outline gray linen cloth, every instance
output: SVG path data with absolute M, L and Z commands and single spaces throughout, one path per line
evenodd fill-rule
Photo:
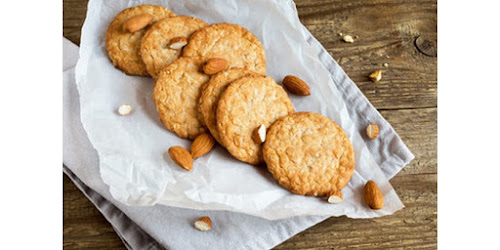
M 129 207 L 113 199 L 108 188 L 100 178 L 97 153 L 90 143 L 80 121 L 79 98 L 74 77 L 74 67 L 78 54 L 78 47 L 64 38 L 63 45 L 64 50 L 63 77 L 64 84 L 63 139 L 63 170 L 74 183 L 98 209 L 111 224 L 128 249 L 265 249 L 272 248 L 296 234 L 328 218 L 323 216 L 304 216 L 274 221 L 243 214 L 224 211 L 199 211 L 158 205 L 150 207 Z M 368 123 L 377 123 L 380 127 L 380 137 L 385 139 L 367 145 L 386 176 L 390 179 L 411 161 L 414 157 L 390 125 L 371 104 L 317 40 L 303 26 L 303 32 L 308 35 L 308 42 L 316 46 L 319 58 L 331 74 L 333 81 L 343 93 L 343 97 L 350 107 L 349 114 L 361 133 Z M 208 216 L 212 218 L 214 230 L 208 233 L 194 230 L 192 224 L 200 216 Z

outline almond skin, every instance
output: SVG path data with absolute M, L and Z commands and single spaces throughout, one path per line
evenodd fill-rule
M 193 167 L 193 159 L 191 155 L 187 150 L 182 147 L 178 146 L 174 146 L 174 147 L 169 148 L 168 153 L 171 158 L 176 164 L 189 171 L 191 171 Z
M 208 60 L 207 61 L 203 67 L 203 70 L 205 74 L 209 75 L 213 75 L 221 71 L 225 70 L 228 65 L 228 63 L 225 59 L 221 58 L 212 58 Z
M 187 45 L 187 39 L 184 37 L 176 37 L 171 39 L 169 46 L 170 49 L 180 50 L 181 49 L 186 45 Z
M 206 216 L 204 217 L 202 217 L 196 220 L 194 224 L 195 228 L 201 231 L 208 231 L 212 229 L 212 223 L 210 218 Z
M 310 95 L 310 89 L 308 85 L 304 81 L 297 77 L 295 76 L 289 75 L 284 78 L 282 82 L 285 89 L 289 91 L 290 93 L 301 96 L 306 96 Z
M 366 129 L 367 136 L 371 139 L 373 140 L 374 139 L 379 135 L 379 128 L 377 124 L 369 124 Z
M 369 181 L 365 184 L 364 188 L 363 193 L 366 204 L 372 209 L 378 210 L 383 208 L 384 203 L 384 199 L 382 194 L 379 188 L 376 183 L 372 181 Z
M 142 29 L 148 25 L 152 19 L 152 15 L 145 13 L 133 17 L 127 20 L 123 25 L 123 29 L 131 33 L 135 32 Z
M 190 149 L 192 158 L 195 159 L 204 155 L 210 151 L 213 147 L 215 143 L 215 141 L 211 134 L 207 133 L 203 133 L 203 134 L 198 135 L 193 142 Z

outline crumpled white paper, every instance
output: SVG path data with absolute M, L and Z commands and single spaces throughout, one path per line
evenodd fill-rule
M 87 17 L 82 30 L 80 56 L 76 70 L 76 80 L 80 95 L 82 123 L 99 156 L 101 176 L 115 199 L 132 206 L 149 206 L 160 204 L 185 208 L 209 210 L 225 210 L 244 213 L 274 220 L 303 215 L 315 215 L 346 216 L 354 218 L 369 218 L 391 214 L 404 207 L 396 193 L 373 159 L 362 137 L 351 120 L 341 95 L 311 46 L 306 41 L 302 32 L 294 3 L 288 0 L 240 0 L 130 1 L 103 1 L 89 0 Z M 241 25 L 251 31 L 262 43 L 265 49 L 267 62 L 267 74 L 280 82 L 285 75 L 292 74 L 298 76 L 310 84 L 312 95 L 305 97 L 290 96 L 296 111 L 312 111 L 330 117 L 343 128 L 352 141 L 356 156 L 356 168 L 351 180 L 343 190 L 344 200 L 341 204 L 328 204 L 325 198 L 308 197 L 295 195 L 280 186 L 264 168 L 255 167 L 238 161 L 219 145 L 208 154 L 195 160 L 193 170 L 188 172 L 174 164 L 166 152 L 169 147 L 178 145 L 189 148 L 191 142 L 177 137 L 166 129 L 158 118 L 152 97 L 152 78 L 129 76 L 114 68 L 105 51 L 105 32 L 113 17 L 125 8 L 145 3 L 165 6 L 179 15 L 187 15 L 200 18 L 209 23 L 229 22 Z M 384 195 L 385 205 L 382 210 L 371 210 L 364 204 L 362 192 L 366 180 L 375 180 Z M 129 116 L 117 115 L 116 110 L 121 104 L 130 104 L 135 108 Z

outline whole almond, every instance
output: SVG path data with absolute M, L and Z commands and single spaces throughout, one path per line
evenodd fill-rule
M 310 89 L 306 82 L 295 76 L 289 75 L 284 78 L 282 82 L 284 87 L 290 92 L 293 94 L 301 96 L 306 96 L 310 95 Z
M 378 210 L 378 209 L 382 209 L 384 204 L 384 199 L 382 194 L 379 188 L 376 183 L 372 181 L 369 181 L 365 184 L 363 192 L 364 198 L 366 203 L 370 208 Z
M 203 134 L 198 135 L 193 142 L 190 149 L 192 158 L 195 159 L 204 155 L 210 151 L 213 147 L 215 143 L 215 141 L 211 134 L 207 133 L 203 133 Z
M 187 39 L 184 37 L 174 37 L 176 38 L 172 38 L 169 45 L 169 48 L 172 49 L 178 50 L 183 48 L 186 44 L 187 46 Z
M 173 161 L 178 165 L 185 169 L 189 171 L 193 168 L 193 159 L 191 155 L 187 150 L 182 147 L 178 146 L 174 146 L 174 147 L 169 148 L 168 153 Z
M 143 13 L 143 14 L 138 15 L 131 18 L 126 21 L 123 25 L 123 29 L 131 33 L 135 32 L 142 29 L 148 25 L 152 19 L 152 15 L 151 15 L 147 13 Z
M 221 71 L 225 70 L 228 65 L 228 63 L 225 59 L 221 58 L 212 58 L 208 60 L 207 61 L 203 67 L 203 70 L 205 74 L 209 75 L 213 75 Z
M 210 218 L 206 216 L 204 217 L 199 218 L 195 221 L 194 226 L 195 228 L 201 231 L 208 231 L 212 229 L 212 223 Z
M 262 124 L 259 126 L 253 131 L 252 136 L 253 141 L 258 144 L 262 144 L 266 139 L 266 128 L 264 124 Z
M 378 136 L 379 132 L 379 128 L 377 124 L 369 124 L 366 129 L 367 136 L 371 139 L 373 140 L 374 139 Z
M 334 204 L 338 204 L 342 202 L 343 200 L 343 193 L 342 195 L 341 191 L 332 191 L 334 192 L 330 192 L 328 196 L 328 202 Z

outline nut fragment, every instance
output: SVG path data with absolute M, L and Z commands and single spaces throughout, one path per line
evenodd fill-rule
M 378 209 L 382 209 L 384 204 L 384 199 L 382 194 L 379 188 L 376 183 L 372 181 L 368 181 L 365 185 L 363 191 L 364 199 L 366 203 L 370 208 L 378 210 Z
M 367 136 L 371 139 L 373 140 L 374 139 L 378 136 L 379 132 L 379 128 L 377 124 L 369 124 L 366 129 Z
M 328 202 L 334 204 L 338 204 L 342 202 L 343 200 L 343 193 L 342 195 L 341 191 L 332 191 L 328 196 Z
M 371 81 L 373 82 L 377 82 L 381 80 L 382 76 L 382 72 L 381 70 L 377 70 L 373 72 L 368 76 Z
M 212 229 L 212 223 L 210 218 L 206 216 L 200 218 L 195 221 L 194 226 L 197 229 L 201 231 L 208 231 Z
M 126 21 L 123 25 L 123 29 L 131 33 L 135 32 L 142 29 L 148 25 L 152 19 L 152 15 L 151 15 L 147 13 L 143 13 L 143 14 L 138 15 L 131 18 Z
M 266 128 L 264 124 L 262 124 L 254 130 L 252 134 L 252 138 L 256 144 L 262 144 L 266 139 Z
M 388 63 L 384 63 L 383 65 L 384 67 L 388 67 L 390 65 Z
M 188 43 L 186 38 L 184 37 L 174 37 L 176 38 L 172 38 L 170 42 L 169 47 L 171 49 L 179 50 L 183 48 Z
M 210 151 L 213 147 L 215 143 L 214 139 L 211 134 L 207 133 L 203 133 L 203 134 L 198 135 L 193 142 L 190 149 L 192 158 L 195 159 L 204 155 Z
M 203 70 L 205 74 L 209 75 L 213 75 L 221 71 L 225 70 L 228 65 L 228 63 L 225 59 L 219 58 L 212 58 L 208 60 L 207 60 L 206 64 L 203 66 Z
M 118 112 L 119 114 L 123 116 L 130 114 L 132 110 L 132 106 L 128 104 L 124 104 L 120 106 L 119 105 Z
M 282 81 L 284 88 L 293 94 L 301 96 L 305 96 L 310 95 L 310 89 L 307 83 L 295 76 L 289 75 L 287 75 Z
M 187 150 L 182 147 L 178 146 L 174 146 L 174 147 L 169 148 L 168 153 L 173 161 L 178 165 L 185 169 L 189 171 L 193 168 L 193 159 L 191 155 Z
M 344 42 L 348 43 L 352 43 L 354 42 L 354 38 L 350 35 L 344 35 L 343 38 Z

